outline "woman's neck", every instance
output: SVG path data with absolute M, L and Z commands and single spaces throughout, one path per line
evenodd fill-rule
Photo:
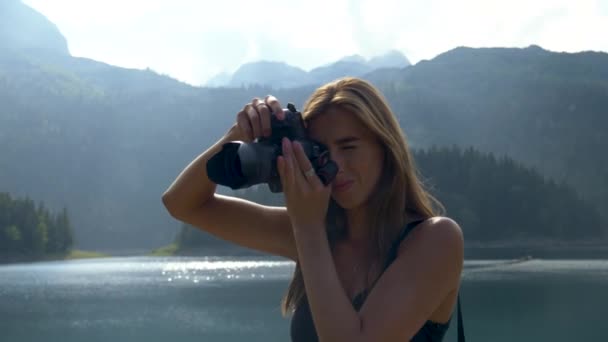
M 370 229 L 368 221 L 368 217 L 366 211 L 361 209 L 351 209 L 346 212 L 346 226 L 347 230 L 346 239 L 348 240 L 357 241 L 368 240 L 369 238 Z

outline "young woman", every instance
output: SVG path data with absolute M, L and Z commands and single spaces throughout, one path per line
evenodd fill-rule
M 234 140 L 251 141 L 258 137 L 270 135 L 270 114 L 283 119 L 282 107 L 276 98 L 254 99 L 237 114 L 236 122 L 223 138 L 188 165 L 163 195 L 163 202 L 172 216 L 224 239 L 246 247 L 292 259 L 296 262 L 295 273 L 283 302 L 284 313 L 292 312 L 291 335 L 293 341 L 441 341 L 449 325 L 458 297 L 463 260 L 463 236 L 459 225 L 449 217 L 439 216 L 444 207 L 426 191 L 421 183 L 406 139 L 394 115 L 380 92 L 369 83 L 358 78 L 343 78 L 320 87 L 311 95 L 302 112 L 310 138 L 327 145 L 332 160 L 338 164 L 339 172 L 331 185 L 323 186 L 299 144 L 283 139 L 283 155 L 277 161 L 287 207 L 269 207 L 232 197 L 215 194 L 215 186 L 206 175 L 206 161 L 220 150 L 223 143 Z

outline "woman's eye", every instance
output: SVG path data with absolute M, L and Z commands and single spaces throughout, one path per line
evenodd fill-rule
M 347 150 L 348 149 L 354 149 L 357 147 L 355 146 L 345 146 L 341 149 Z

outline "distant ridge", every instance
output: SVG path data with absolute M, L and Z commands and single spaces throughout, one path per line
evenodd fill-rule
M 205 86 L 214 87 L 226 86 L 233 87 L 238 87 L 250 85 L 264 85 L 276 88 L 290 88 L 328 82 L 339 77 L 350 76 L 362 76 L 372 71 L 389 68 L 403 69 L 411 64 L 407 58 L 400 52 L 396 50 L 391 50 L 386 53 L 367 60 L 359 55 L 346 56 L 335 62 L 315 68 L 307 72 L 301 68 L 295 67 L 283 62 L 263 61 L 253 62 L 244 64 L 232 75 L 224 72 L 213 77 L 207 82 Z
M 12 51 L 30 51 L 34 50 L 38 53 L 47 53 L 63 55 L 69 55 L 69 51 L 67 41 L 55 24 L 50 21 L 44 16 L 18 0 L 0 0 L 0 49 Z

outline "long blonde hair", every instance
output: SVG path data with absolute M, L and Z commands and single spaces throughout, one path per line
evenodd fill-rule
M 445 210 L 442 204 L 425 190 L 425 186 L 421 181 L 405 136 L 395 116 L 383 95 L 371 83 L 358 78 L 348 77 L 333 81 L 320 87 L 308 98 L 302 114 L 305 121 L 311 120 L 332 108 L 340 108 L 355 116 L 374 134 L 384 149 L 385 157 L 379 182 L 367 201 L 371 215 L 370 227 L 375 227 L 371 233 L 372 249 L 377 260 L 385 264 L 391 245 L 411 214 L 427 218 L 443 214 Z M 281 304 L 282 312 L 285 316 L 297 307 L 305 294 L 304 282 L 299 262 L 296 262 L 294 274 Z M 327 234 L 331 248 L 343 235 L 346 228 L 345 211 L 331 198 L 326 219 Z M 368 286 L 374 282 L 367 279 Z

